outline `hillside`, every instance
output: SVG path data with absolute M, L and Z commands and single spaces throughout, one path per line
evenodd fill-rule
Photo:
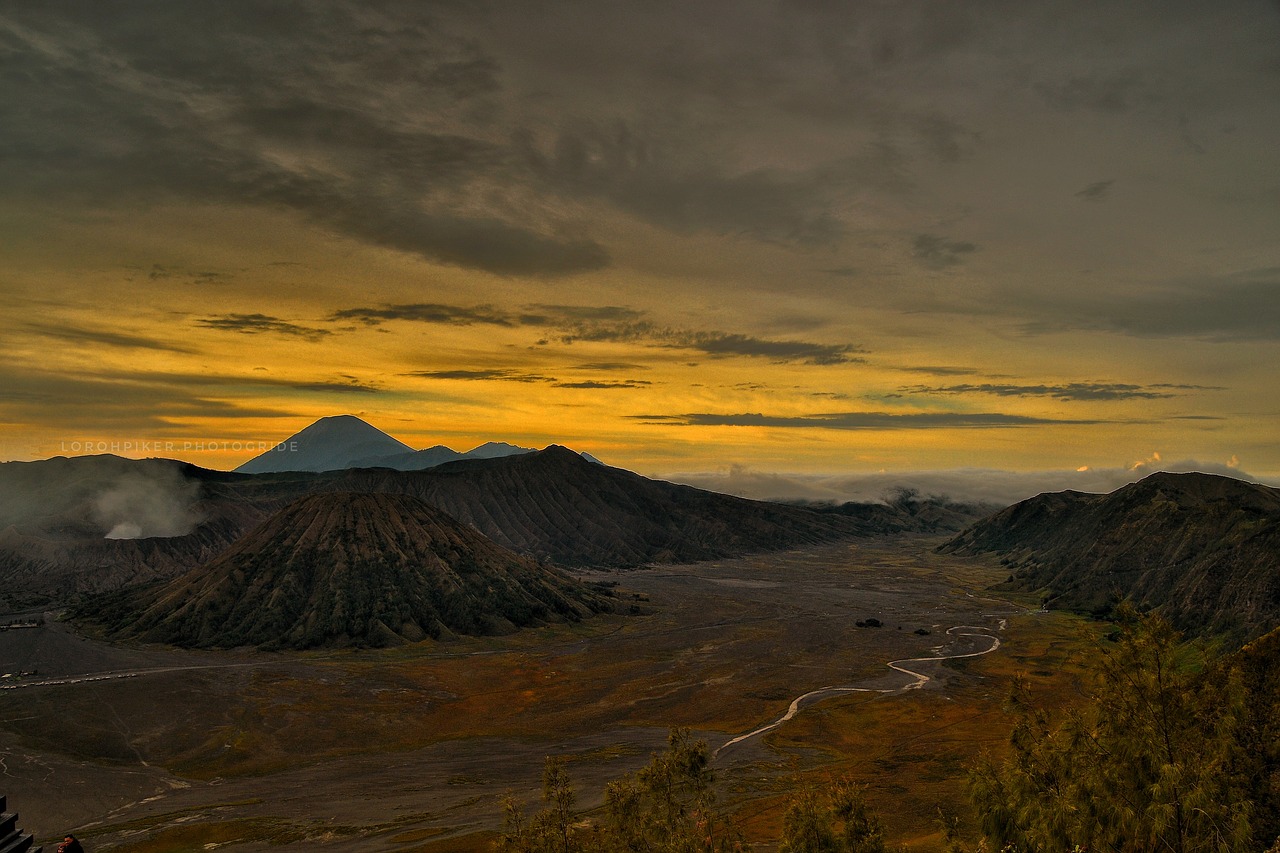
M 685 562 L 820 543 L 856 533 L 861 528 L 849 520 L 800 508 L 742 499 L 643 477 L 634 473 L 590 462 L 571 450 L 554 445 L 540 452 L 494 459 L 452 462 L 421 473 L 397 476 L 385 471 L 348 471 L 335 481 L 343 488 L 376 491 L 397 491 L 412 494 L 472 525 L 502 545 L 565 565 L 632 566 L 647 563 Z
M 943 512 L 927 504 L 857 505 L 821 509 L 753 501 L 655 480 L 596 462 L 554 445 L 542 451 L 485 459 L 458 460 L 423 471 L 364 469 L 324 472 L 283 472 L 252 475 L 213 471 L 171 461 L 94 457 L 0 464 L 0 491 L 12 512 L 0 520 L 0 606 L 17 607 L 69 600 L 77 595 L 153 579 L 167 579 L 206 562 L 287 503 L 309 494 L 335 492 L 403 494 L 419 498 L 514 551 L 567 566 L 621 567 L 700 560 L 808 546 L 843 538 L 957 530 L 978 516 L 975 509 L 951 506 Z M 113 513 L 104 517 L 96 509 L 108 495 L 133 495 L 129 500 L 109 501 Z M 105 538 L 120 526 L 137 527 L 136 538 L 119 540 Z
M 940 549 L 958 554 L 997 553 L 1012 571 L 1010 587 L 1043 591 L 1047 605 L 1105 614 L 1120 598 L 1130 598 L 1142 608 L 1158 608 L 1182 630 L 1194 633 L 1226 633 L 1238 638 L 1253 637 L 1280 625 L 1280 490 L 1215 475 L 1157 473 L 1105 496 L 1066 492 L 1041 495 L 1008 508 L 970 527 Z
M 405 495 L 330 493 L 301 498 L 274 515 L 211 562 L 161 586 L 94 600 L 79 613 L 102 623 L 111 635 L 195 647 L 233 647 L 247 645 L 297 649 L 319 646 L 382 646 L 461 634 L 476 635 L 500 633 L 550 620 L 574 620 L 611 606 L 606 598 L 563 574 L 509 552 L 420 500 Z

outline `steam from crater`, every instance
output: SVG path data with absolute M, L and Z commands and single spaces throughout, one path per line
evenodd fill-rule
M 127 539 L 182 536 L 190 533 L 203 518 L 195 507 L 199 492 L 199 483 L 187 480 L 176 469 L 156 469 L 145 472 L 130 472 L 122 475 L 94 500 L 94 518 L 106 530 L 105 539 Z

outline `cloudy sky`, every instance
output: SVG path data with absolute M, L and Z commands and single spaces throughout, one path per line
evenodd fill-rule
M 177 442 L 179 458 L 228 468 L 256 454 L 233 443 L 276 442 L 324 415 L 353 412 L 413 446 L 559 442 L 645 473 L 799 473 L 1119 470 L 1165 458 L 1266 476 L 1280 475 L 1280 6 L 1274 0 L 1057 2 L 834 0 L 699 2 L 124 2 L 41 2 L 0 9 L 0 459 L 31 459 L 75 451 L 77 442 Z

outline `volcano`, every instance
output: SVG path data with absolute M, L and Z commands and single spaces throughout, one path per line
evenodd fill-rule
M 344 469 L 352 466 L 354 460 L 414 454 L 412 448 L 353 415 L 339 415 L 322 418 L 274 447 L 236 468 L 237 473 L 270 473 L 292 471 L 319 472 Z
M 559 571 L 509 551 L 420 500 L 409 495 L 342 493 L 314 494 L 292 502 L 207 564 L 161 586 L 124 591 L 97 599 L 83 615 L 102 624 L 110 635 L 190 647 L 256 646 L 267 649 L 394 645 L 431 638 L 508 633 L 524 626 L 554 621 L 574 621 L 611 607 L 608 598 Z

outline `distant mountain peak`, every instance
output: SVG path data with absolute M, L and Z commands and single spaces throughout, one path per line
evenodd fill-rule
M 535 452 L 533 448 L 527 448 L 500 441 L 489 441 L 461 455 L 465 458 L 477 459 L 496 458 Z
M 345 414 L 321 418 L 276 446 L 236 468 L 236 473 L 276 473 L 290 471 L 305 471 L 318 472 L 346 469 L 356 459 L 382 457 L 414 452 L 412 448 L 354 415 Z
M 234 469 L 236 473 L 324 472 L 361 468 L 388 468 L 404 471 L 423 470 L 457 460 L 482 460 L 534 453 L 534 449 L 499 441 L 488 441 L 463 454 L 439 444 L 423 450 L 417 450 L 374 427 L 355 415 L 343 414 L 321 418 L 276 446 Z

